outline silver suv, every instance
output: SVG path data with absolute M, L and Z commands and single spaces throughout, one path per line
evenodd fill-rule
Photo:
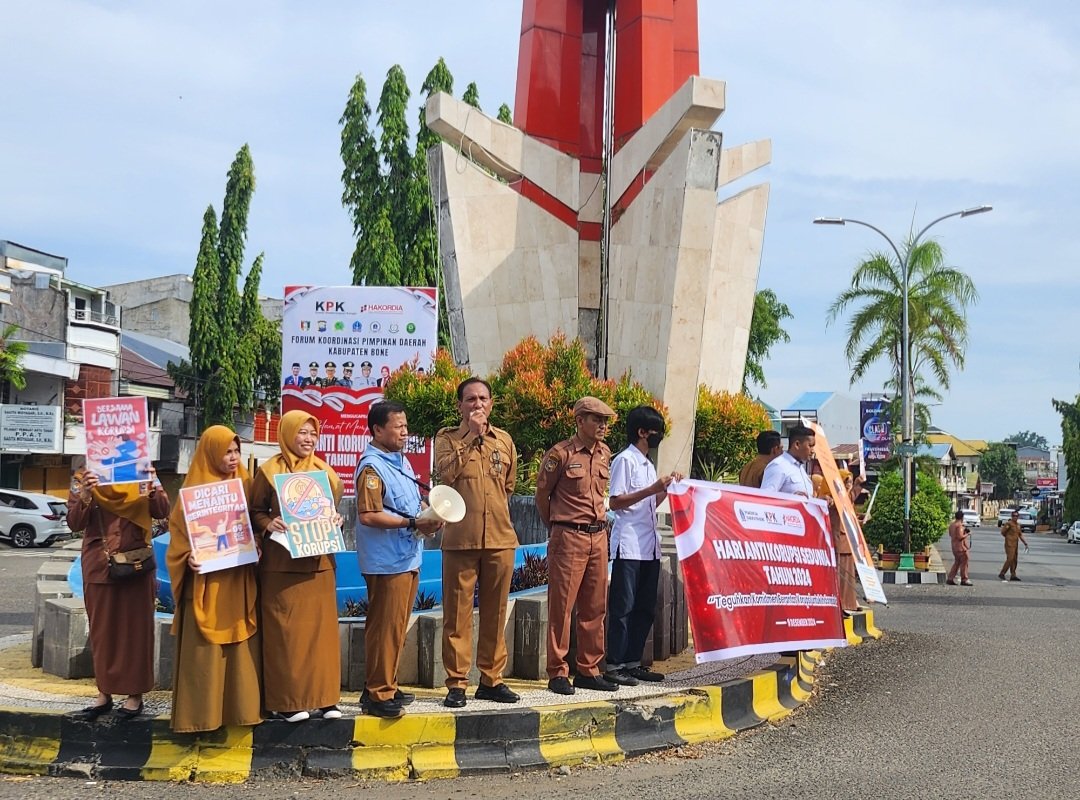
M 8 539 L 16 548 L 27 548 L 33 545 L 44 547 L 56 541 L 70 538 L 71 533 L 66 523 L 67 506 L 63 501 L 49 495 L 4 489 L 0 489 L 0 539 Z

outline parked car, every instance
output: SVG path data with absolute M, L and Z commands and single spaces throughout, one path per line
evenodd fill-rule
M 1076 543 L 1080 542 L 1080 519 L 1079 521 L 1074 522 L 1070 528 L 1067 535 L 1067 543 Z
M 981 519 L 978 513 L 972 509 L 967 509 L 962 511 L 963 515 L 962 521 L 965 526 L 972 527 L 979 527 L 981 523 Z
M 58 498 L 43 494 L 1 489 L 0 494 L 0 539 L 8 539 L 15 547 L 26 548 L 34 545 L 45 547 L 56 541 L 69 538 L 71 534 L 66 522 L 67 505 Z
M 1018 521 L 1021 531 L 1035 533 L 1037 521 L 1035 516 L 1029 512 L 1021 511 L 1018 517 Z

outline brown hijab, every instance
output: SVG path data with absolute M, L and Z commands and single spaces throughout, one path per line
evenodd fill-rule
M 124 483 L 93 487 L 91 491 L 99 507 L 115 515 L 130 521 L 145 531 L 149 540 L 152 524 L 152 520 L 147 497 L 139 492 L 139 483 Z M 75 474 L 75 479 L 81 481 L 87 472 L 84 468 Z
M 256 631 L 256 580 L 253 564 L 201 575 L 190 570 L 187 561 L 192 548 L 182 502 L 176 502 L 170 517 L 170 542 L 166 557 L 175 602 L 178 610 L 190 574 L 194 618 L 204 638 L 211 643 L 224 644 L 239 642 L 250 638 Z M 237 478 L 243 480 L 245 495 L 249 489 L 249 475 L 241 462 L 232 474 L 222 471 L 222 462 L 232 442 L 240 447 L 240 438 L 226 426 L 216 425 L 205 430 L 200 437 L 183 485 L 184 488 Z M 173 633 L 177 633 L 178 613 L 174 619 Z

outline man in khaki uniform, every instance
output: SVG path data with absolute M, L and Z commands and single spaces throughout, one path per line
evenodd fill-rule
M 548 688 L 559 695 L 575 694 L 575 687 L 613 692 L 619 687 L 600 674 L 599 666 L 605 655 L 605 623 L 608 581 L 607 575 L 608 545 L 605 497 L 610 477 L 611 451 L 603 441 L 615 412 L 599 398 L 585 396 L 573 406 L 577 430 L 573 437 L 556 445 L 545 454 L 537 480 L 536 505 L 541 518 L 550 530 L 548 549 L 548 613 L 547 658 Z M 571 686 L 566 658 L 569 648 L 571 612 L 577 606 L 577 674 Z
M 769 463 L 784 452 L 780 434 L 773 430 L 767 430 L 759 433 L 756 440 L 758 454 L 743 467 L 739 474 L 738 484 L 742 486 L 756 488 L 760 488 L 765 469 Z
M 1027 552 L 1028 545 L 1019 526 L 1017 510 L 1013 510 L 1010 520 L 1001 527 L 1001 534 L 1004 538 L 1006 560 L 999 573 L 999 580 L 1006 581 L 1005 571 L 1011 571 L 1011 577 L 1007 580 L 1016 581 L 1022 580 L 1017 576 L 1018 556 L 1018 543 L 1023 542 Z
M 443 660 L 447 674 L 445 706 L 459 708 L 466 705 L 465 687 L 472 662 L 472 621 L 473 599 L 479 583 L 479 638 L 475 660 L 482 676 L 474 696 L 478 699 L 512 704 L 521 699 L 501 681 L 508 657 L 504 634 L 508 596 L 518 540 L 510 519 L 508 500 L 516 481 L 517 452 L 509 433 L 488 423 L 493 400 L 489 383 L 473 376 L 457 386 L 458 407 L 463 421 L 458 427 L 441 429 L 435 437 L 435 462 L 438 481 L 457 490 L 465 502 L 466 514 L 462 521 L 445 525 L 442 544 L 444 626 L 442 646 Z

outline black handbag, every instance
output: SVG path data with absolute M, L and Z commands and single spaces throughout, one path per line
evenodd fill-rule
M 156 570 L 156 563 L 153 548 L 149 546 L 127 551 L 117 552 L 110 552 L 106 550 L 109 577 L 113 579 L 125 579 L 148 573 L 153 574 Z

